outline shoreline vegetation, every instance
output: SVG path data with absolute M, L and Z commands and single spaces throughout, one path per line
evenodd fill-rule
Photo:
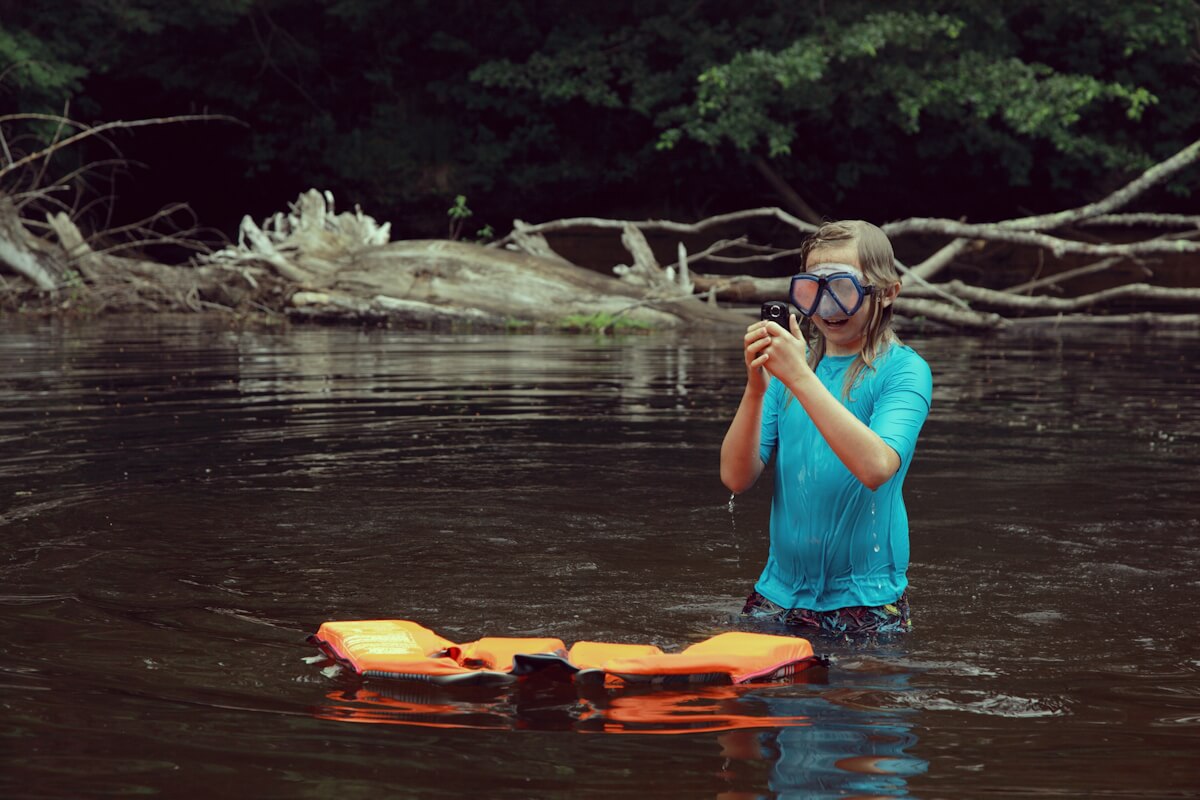
M 746 231 L 770 226 L 785 240 L 798 240 L 817 226 L 777 207 L 747 209 L 690 222 L 575 217 L 531 224 L 515 219 L 510 232 L 485 245 L 450 239 L 391 240 L 391 228 L 359 210 L 337 212 L 331 193 L 310 189 L 283 211 L 260 223 L 244 216 L 235 242 L 215 250 L 198 243 L 195 227 L 160 232 L 185 206 L 171 207 L 138 225 L 83 233 L 84 215 L 56 198 L 65 191 L 81 196 L 90 164 L 51 180 L 46 174 L 52 155 L 72 144 L 122 127 L 187 122 L 210 117 L 175 117 L 88 127 L 59 116 L 10 115 L 0 122 L 37 116 L 74 132 L 26 155 L 13 157 L 6 143 L 0 151 L 0 307 L 5 314 L 88 315 L 123 313 L 208 313 L 326 323 L 468 330 L 629 332 L 702 326 L 744 326 L 762 301 L 786 297 L 788 278 L 755 275 L 796 256 L 796 248 L 755 241 Z M 982 331 L 1103 326 L 1200 329 L 1200 288 L 1154 283 L 1155 266 L 1171 259 L 1200 263 L 1200 216 L 1122 212 L 1147 192 L 1200 159 L 1200 139 L 1098 201 L 1053 213 L 975 224 L 949 219 L 911 218 L 881 225 L 894 241 L 920 257 L 900 266 L 905 286 L 896 308 L 899 324 Z M 628 261 L 602 271 L 573 264 L 553 249 L 554 237 L 574 230 L 619 236 Z M 971 282 L 955 276 L 955 268 L 1006 248 L 1011 254 L 1035 255 L 1038 275 L 1014 285 L 995 287 L 984 269 Z M 187 264 L 166 264 L 132 254 L 163 244 L 197 250 Z M 1085 277 L 1108 279 L 1105 288 L 1071 293 L 1071 283 Z

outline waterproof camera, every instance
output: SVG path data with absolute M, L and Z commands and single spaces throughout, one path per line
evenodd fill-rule
M 761 320 L 768 321 L 774 321 L 786 330 L 788 329 L 789 307 L 787 303 L 779 301 L 769 301 L 761 305 Z

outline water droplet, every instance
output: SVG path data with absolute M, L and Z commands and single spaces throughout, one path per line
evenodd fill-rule
M 880 547 L 877 543 L 873 548 L 876 553 L 880 552 Z
M 731 493 L 727 506 L 728 511 L 730 515 L 731 529 L 731 537 L 735 552 L 735 559 L 738 567 L 740 570 L 740 545 L 737 537 L 736 524 L 736 517 L 734 513 L 735 507 L 735 494 Z

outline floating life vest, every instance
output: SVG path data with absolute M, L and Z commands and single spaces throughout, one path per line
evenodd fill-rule
M 690 646 L 678 653 L 665 653 L 655 645 L 578 642 L 568 649 L 560 639 L 489 637 L 459 645 L 414 622 L 403 620 L 326 621 L 310 639 L 331 657 L 362 676 L 421 681 L 444 685 L 499 685 L 537 673 L 562 677 L 580 684 L 627 685 L 670 685 L 694 683 L 738 683 L 780 681 L 819 662 L 808 641 L 801 638 L 744 632 L 726 632 Z

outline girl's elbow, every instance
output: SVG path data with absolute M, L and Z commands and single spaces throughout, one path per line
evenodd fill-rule
M 732 477 L 722 473 L 721 478 L 723 484 L 732 494 L 739 494 L 748 489 L 750 484 L 743 481 L 736 480 Z
M 733 470 L 721 469 L 721 480 L 723 484 L 728 490 L 734 494 L 740 494 L 752 487 L 758 475 L 746 475 Z
M 864 486 L 868 489 L 873 492 L 877 491 L 883 484 L 887 482 L 888 478 L 882 478 L 877 475 L 868 475 L 860 479 Z
M 877 490 L 891 479 L 898 472 L 899 464 L 892 459 L 885 459 L 880 463 L 869 466 L 859 477 L 864 486 L 873 492 Z

